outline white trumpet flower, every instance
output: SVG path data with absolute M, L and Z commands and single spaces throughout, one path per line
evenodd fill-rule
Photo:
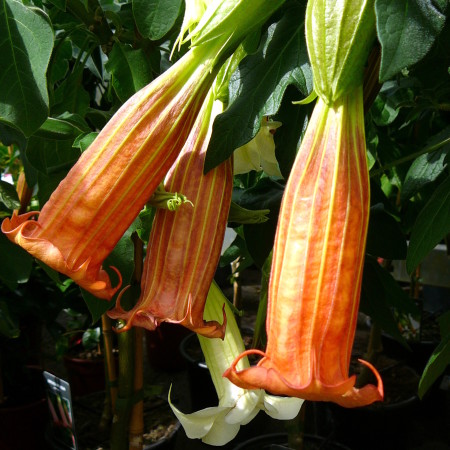
M 239 174 L 246 173 L 252 170 L 259 171 L 263 170 L 267 174 L 273 176 L 282 176 L 275 155 L 275 145 L 273 135 L 274 130 L 281 126 L 281 122 L 273 121 L 265 117 L 262 120 L 260 129 L 254 138 L 246 144 L 235 150 L 234 155 L 234 174 Z
M 206 338 L 198 335 L 203 353 L 219 398 L 218 406 L 206 408 L 190 414 L 184 414 L 170 403 L 170 391 L 169 395 L 169 402 L 171 407 L 184 429 L 188 437 L 192 439 L 201 439 L 206 444 L 218 446 L 226 444 L 236 436 L 241 426 L 248 423 L 262 410 L 272 418 L 282 420 L 288 420 L 293 418 L 299 413 L 303 400 L 296 398 L 272 396 L 260 389 L 250 390 L 239 388 L 226 379 L 222 375 L 238 355 L 245 350 L 243 341 L 235 319 L 227 300 L 217 285 L 213 282 L 208 295 L 204 315 L 205 320 L 222 320 L 224 308 L 227 318 L 227 326 L 224 340 L 217 338 Z M 241 365 L 240 370 L 250 367 L 248 359 L 243 357 L 239 363 Z

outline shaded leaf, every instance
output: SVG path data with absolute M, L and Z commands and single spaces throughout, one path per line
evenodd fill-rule
M 380 81 L 383 82 L 391 78 L 405 68 L 409 67 L 421 60 L 428 52 L 445 24 L 444 12 L 447 6 L 447 0 L 434 1 L 430 0 L 376 0 L 375 5 L 378 35 L 382 48 L 382 52 L 380 72 Z
M 374 258 L 370 257 L 366 257 L 365 261 L 361 294 L 361 303 L 360 307 L 362 311 L 370 316 L 382 329 L 405 347 L 409 348 L 405 339 L 399 330 L 391 309 L 392 307 L 404 313 L 418 314 L 418 310 L 415 304 L 386 270 L 382 268 Z
M 20 202 L 14 185 L 0 179 L 0 200 L 8 209 L 12 210 L 20 208 Z
M 182 2 L 181 0 L 132 0 L 133 14 L 139 31 L 143 36 L 153 40 L 157 40 L 163 37 L 173 26 L 179 14 Z
M 32 268 L 33 258 L 19 246 L 13 243 L 2 233 L 0 233 L 0 254 L 9 256 L 0 258 L 0 280 L 8 286 L 12 290 L 16 288 L 18 283 L 25 283 L 29 278 Z
M 131 237 L 136 228 L 138 222 L 136 220 L 121 238 L 112 252 L 104 262 L 103 267 L 109 273 L 113 286 L 118 281 L 117 276 L 110 267 L 112 266 L 118 269 L 122 276 L 122 289 L 130 284 L 132 275 L 134 270 L 134 246 Z M 92 323 L 96 323 L 104 313 L 114 306 L 115 300 L 109 302 L 103 299 L 99 299 L 88 292 L 82 289 L 82 295 L 92 316 Z M 134 303 L 138 300 L 137 296 L 133 299 Z
M 30 136 L 44 121 L 48 114 L 48 100 L 46 72 L 53 46 L 53 30 L 43 11 L 27 7 L 17 0 L 2 0 L 0 11 L 0 84 L 2 88 L 0 92 L 0 116 L 2 120 L 11 124 L 23 132 L 26 136 Z
M 437 188 L 426 205 L 421 211 L 412 229 L 410 241 L 406 261 L 406 266 L 408 273 L 412 273 L 417 266 L 423 259 L 450 231 L 450 176 L 448 176 Z
M 442 374 L 450 363 L 450 334 L 446 334 L 431 356 L 424 370 L 419 383 L 418 394 L 421 399 L 424 395 L 433 384 Z
M 229 88 L 229 106 L 226 111 L 215 119 L 212 134 L 205 161 L 205 173 L 229 157 L 235 149 L 249 142 L 259 130 L 262 117 L 266 115 L 273 115 L 278 112 L 283 96 L 288 85 L 293 84 L 306 96 L 312 90 L 312 76 L 307 53 L 303 26 L 304 16 L 304 5 L 297 4 L 292 7 L 288 8 L 280 21 L 271 25 L 262 38 L 262 42 L 257 52 L 245 58 L 231 77 Z
M 276 228 L 277 227 L 279 211 L 282 197 L 284 192 L 284 186 L 276 182 L 269 178 L 261 178 L 256 185 L 244 191 L 239 200 L 239 204 L 244 207 L 250 209 L 266 209 L 270 210 L 267 221 L 260 224 L 247 224 L 243 226 L 245 240 L 249 253 L 256 264 L 260 267 L 262 267 L 273 247 Z
M 152 79 L 152 73 L 148 58 L 142 49 L 133 50 L 131 46 L 122 44 L 118 42 L 115 43 L 109 56 L 109 60 L 105 66 L 108 71 L 112 74 L 112 84 L 117 95 L 123 103 L 136 92 L 149 83 Z
M 433 152 L 422 155 L 415 159 L 408 171 L 405 178 L 401 194 L 401 198 L 404 202 L 416 194 L 426 185 L 436 180 L 446 167 L 446 158 L 450 151 L 450 142 L 439 149 Z M 444 141 L 450 140 L 450 127 L 447 127 L 437 135 L 431 138 L 427 142 L 427 147 L 438 146 Z
M 297 89 L 293 86 L 289 86 L 286 90 L 279 112 L 275 115 L 274 120 L 281 122 L 282 126 L 276 130 L 274 137 L 276 157 L 283 177 L 287 179 L 291 170 L 295 157 L 300 146 L 301 139 L 306 129 L 309 117 L 313 108 L 313 104 L 299 106 L 291 102 L 299 100 L 300 95 Z
M 383 204 L 379 203 L 372 206 L 370 210 L 370 215 L 368 232 L 367 237 L 366 252 L 371 255 L 388 259 L 396 259 L 401 260 L 406 258 L 407 248 L 406 236 L 402 232 L 398 223 L 385 209 Z

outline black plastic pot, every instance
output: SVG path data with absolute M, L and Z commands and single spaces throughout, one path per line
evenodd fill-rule
M 11 401 L 8 405 L 0 406 L 0 450 L 4 450 L 45 449 L 45 432 L 48 421 L 48 410 L 47 401 L 45 395 L 44 381 L 41 368 L 28 368 L 29 372 L 29 381 L 27 380 L 28 385 L 26 386 L 28 394 L 26 399 L 22 399 L 16 404 Z
M 191 402 L 191 406 L 194 411 L 212 406 L 217 406 L 218 402 L 218 397 L 202 352 L 196 333 L 192 333 L 183 339 L 180 345 L 180 351 L 187 364 L 187 368 Z
M 272 434 L 268 434 L 247 440 L 237 445 L 233 450 L 296 450 L 288 445 L 288 435 L 285 433 L 274 433 Z M 305 434 L 303 444 L 303 450 L 350 450 L 349 447 L 322 437 L 313 435 Z

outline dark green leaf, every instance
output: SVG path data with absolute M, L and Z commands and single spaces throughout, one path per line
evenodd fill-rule
M 263 38 L 259 49 L 256 53 L 245 58 L 231 77 L 229 88 L 229 106 L 226 111 L 215 119 L 212 136 L 209 145 L 205 163 L 205 173 L 229 157 L 235 149 L 250 141 L 256 134 L 260 128 L 261 120 L 264 115 L 273 115 L 278 112 L 284 93 L 288 85 L 293 84 L 306 96 L 312 88 L 312 76 L 308 60 L 303 27 L 304 9 L 302 5 L 297 4 L 287 9 L 283 18 L 278 22 L 270 26 Z
M 133 10 L 133 14 L 139 31 L 143 36 L 153 40 L 157 40 L 163 37 L 173 26 L 179 14 L 182 2 L 179 0 L 132 0 Z
M 64 178 L 67 174 L 67 170 L 62 170 L 64 171 L 52 172 L 50 176 L 40 171 L 36 171 L 37 175 L 36 174 L 37 182 L 39 188 L 37 196 L 41 207 L 47 202 L 53 192 Z
M 407 248 L 406 237 L 402 232 L 398 223 L 385 209 L 383 204 L 378 203 L 372 206 L 370 210 L 370 216 L 368 233 L 367 238 L 366 250 L 370 255 L 389 259 L 396 259 L 400 260 L 406 258 Z
M 0 334 L 7 338 L 17 338 L 20 334 L 20 330 L 17 321 L 12 318 L 9 312 L 8 304 L 4 301 L 0 301 Z
M 382 47 L 382 53 L 380 75 L 380 82 L 388 80 L 405 68 L 412 66 L 423 58 L 430 49 L 442 29 L 445 22 L 444 12 L 448 1 L 416 0 L 376 0 L 375 4 L 378 36 Z
M 64 140 L 54 139 L 45 139 L 33 136 L 29 140 L 26 152 L 29 162 L 38 170 L 45 174 L 49 175 L 55 172 L 64 171 L 68 171 L 80 156 L 80 151 L 72 146 L 73 139 Z
M 34 136 L 54 140 L 64 140 L 73 139 L 82 133 L 86 131 L 87 125 L 80 124 L 80 123 L 69 119 L 74 115 L 66 115 L 64 119 L 63 117 L 57 118 L 49 117 L 36 132 Z
M 411 273 L 423 259 L 450 231 L 450 176 L 448 176 L 438 187 L 417 218 L 412 230 L 406 261 L 407 273 Z
M 12 184 L 5 182 L 7 181 L 0 180 L 0 200 L 8 209 L 12 210 L 20 208 L 20 202 L 15 188 Z
M 0 11 L 0 86 L 0 117 L 20 130 L 28 137 L 44 122 L 48 114 L 48 98 L 46 76 L 46 72 L 53 46 L 53 31 L 47 18 L 42 11 L 24 6 L 21 2 L 13 0 L 2 0 Z
M 104 269 L 108 271 L 113 285 L 118 282 L 117 276 L 111 268 L 112 266 L 118 269 L 122 277 L 122 289 L 130 284 L 132 275 L 134 270 L 134 246 L 131 237 L 136 228 L 136 220 L 122 237 L 112 252 L 105 261 L 103 265 Z M 109 310 L 114 305 L 114 301 L 109 302 L 98 298 L 86 291 L 82 290 L 82 294 L 85 301 L 92 316 L 92 323 L 97 322 L 105 312 Z M 135 303 L 138 298 L 134 298 Z
M 407 348 L 408 346 L 405 339 L 399 331 L 398 326 L 391 309 L 393 307 L 401 312 L 414 314 L 418 313 L 417 307 L 387 271 L 380 266 L 375 258 L 367 257 L 365 261 L 362 287 L 361 294 L 361 310 L 372 318 L 382 329 Z
M 32 267 L 33 258 L 20 247 L 9 240 L 4 233 L 0 233 L 0 254 L 8 256 L 0 258 L 0 280 L 6 284 L 9 288 L 14 289 L 16 288 L 18 283 L 25 283 L 28 279 L 30 275 Z
M 419 383 L 418 394 L 421 399 L 427 391 L 445 370 L 450 363 L 450 334 L 446 334 L 440 343 L 434 351 L 425 368 Z
M 89 350 L 95 349 L 99 344 L 101 335 L 100 328 L 101 327 L 96 327 L 94 328 L 90 328 L 85 331 L 82 336 L 82 344 L 84 348 L 84 349 Z
M 109 55 L 109 59 L 105 67 L 112 75 L 112 83 L 117 95 L 123 103 L 136 92 L 149 83 L 152 79 L 151 69 L 148 58 L 142 49 L 133 50 L 130 46 L 116 42 Z
M 276 228 L 277 226 L 279 210 L 284 190 L 284 186 L 268 178 L 261 178 L 255 186 L 244 191 L 239 200 L 239 204 L 245 208 L 252 209 L 269 209 L 268 220 L 264 223 L 252 225 L 248 224 L 243 226 L 245 240 L 249 253 L 256 264 L 261 268 L 273 247 Z
M 7 146 L 15 144 L 19 149 L 24 150 L 26 146 L 26 137 L 19 130 L 1 123 L 0 121 L 0 141 L 2 144 Z
M 54 96 L 54 103 L 51 107 L 51 111 L 53 116 L 61 115 L 67 112 L 80 115 L 82 117 L 84 117 L 88 109 L 90 100 L 89 95 L 82 85 L 81 81 L 81 76 L 77 73 L 73 73 L 61 83 L 55 91 Z
M 402 188 L 401 197 L 403 201 L 407 200 L 416 194 L 426 185 L 436 180 L 444 170 L 447 164 L 445 160 L 450 151 L 450 143 L 448 143 L 436 151 L 419 156 L 410 167 L 408 171 Z M 442 142 L 450 139 L 450 127 L 447 127 L 438 134 L 427 141 L 427 147 L 438 145 Z
M 69 62 L 72 57 L 72 46 L 70 40 L 66 40 L 62 42 L 56 41 L 54 51 L 52 57 L 52 61 L 48 71 L 49 77 L 49 83 L 52 85 L 65 77 L 69 69 Z

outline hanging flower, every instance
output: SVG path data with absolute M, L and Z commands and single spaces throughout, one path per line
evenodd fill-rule
M 53 193 L 40 213 L 34 211 L 2 221 L 2 230 L 10 239 L 52 268 L 70 277 L 82 287 L 98 297 L 108 299 L 112 297 L 121 284 L 112 288 L 109 276 L 102 268 L 102 263 L 142 208 L 175 160 L 184 143 L 213 79 L 208 53 L 201 48 L 195 48 L 160 77 L 129 99 L 112 118 Z
M 83 288 L 100 298 L 110 299 L 121 285 L 121 278 L 113 288 L 109 275 L 102 267 L 103 262 L 135 218 L 174 162 L 185 142 L 206 95 L 222 62 L 236 47 L 248 32 L 262 23 L 283 1 L 272 1 L 270 7 L 263 8 L 264 0 L 253 0 L 250 9 L 244 0 L 216 0 L 207 10 L 195 30 L 195 41 L 192 49 L 171 68 L 128 100 L 113 117 L 54 192 L 40 213 L 34 211 L 19 216 L 15 214 L 2 222 L 2 230 L 10 239 L 52 268 L 70 277 Z
M 170 392 L 169 397 L 170 406 L 184 428 L 188 437 L 192 439 L 201 439 L 204 443 L 217 446 L 226 444 L 236 436 L 241 426 L 250 422 L 261 410 L 266 412 L 270 417 L 281 420 L 288 420 L 294 418 L 298 413 L 303 401 L 297 398 L 281 397 L 270 395 L 261 390 L 248 390 L 239 388 L 222 376 L 224 371 L 239 353 L 244 350 L 244 345 L 233 313 L 228 305 L 227 300 L 214 282 L 209 292 L 205 310 L 205 319 L 216 320 L 220 319 L 224 310 L 227 317 L 227 327 L 224 340 L 206 338 L 199 336 L 201 347 L 219 399 L 218 406 L 208 408 L 186 415 L 170 403 Z M 240 369 L 249 368 L 248 358 L 242 358 L 239 363 Z
M 368 362 L 360 361 L 372 369 L 378 380 L 378 387 L 369 384 L 360 389 L 355 388 L 355 376 L 347 376 L 356 326 L 369 210 L 369 181 L 366 160 L 363 121 L 362 90 L 358 91 L 330 108 L 320 98 L 315 108 L 309 126 L 287 184 L 281 208 L 277 230 L 269 289 L 269 299 L 267 325 L 268 342 L 266 352 L 251 351 L 243 354 L 258 353 L 264 356 L 257 366 L 239 371 L 236 360 L 225 374 L 231 381 L 244 388 L 263 388 L 275 394 L 296 396 L 310 400 L 332 401 L 344 406 L 362 406 L 384 398 L 380 376 Z
M 269 288 L 267 327 L 268 341 L 266 351 L 247 351 L 235 360 L 225 375 L 241 388 L 262 388 L 276 394 L 292 395 L 311 400 L 332 401 L 347 407 L 363 406 L 383 399 L 383 386 L 379 374 L 369 362 L 359 361 L 373 370 L 378 386 L 355 387 L 356 375 L 348 375 L 358 312 L 369 212 L 369 180 L 366 156 L 362 86 L 363 65 L 374 35 L 375 19 L 371 2 L 360 0 L 309 0 L 307 8 L 305 27 L 316 91 L 319 97 L 287 183 L 281 207 L 275 242 Z M 239 370 L 237 363 L 250 352 L 264 356 L 254 368 Z
M 267 174 L 273 176 L 282 176 L 275 155 L 275 145 L 273 137 L 274 131 L 281 126 L 281 122 L 271 121 L 268 117 L 264 117 L 261 124 L 261 128 L 253 139 L 243 146 L 235 150 L 234 155 L 234 174 L 246 173 L 252 170 L 259 171 L 263 170 Z
M 211 91 L 176 162 L 168 173 L 165 182 L 165 190 L 172 192 L 181 192 L 193 203 L 180 205 L 177 211 L 158 209 L 153 223 L 145 261 L 141 287 L 141 296 L 134 308 L 129 311 L 123 311 L 118 300 L 115 308 L 108 313 L 113 319 L 124 319 L 127 323 L 121 330 L 126 330 L 133 326 L 139 326 L 152 330 L 162 321 L 179 323 L 194 331 L 208 336 L 223 337 L 225 324 L 214 321 L 205 323 L 203 319 L 204 306 L 220 255 L 231 200 L 232 186 L 232 161 L 228 160 L 206 174 L 203 174 L 204 162 L 214 119 L 223 109 L 221 102 L 214 102 Z

